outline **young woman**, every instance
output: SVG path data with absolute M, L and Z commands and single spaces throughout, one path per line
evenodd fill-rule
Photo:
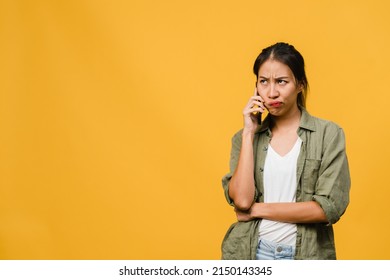
M 305 109 L 305 101 L 308 85 L 304 67 L 304 60 L 300 53 L 291 45 L 284 43 L 278 43 L 264 49 L 256 59 L 253 70 L 257 78 L 255 93 L 250 98 L 243 111 L 244 127 L 233 136 L 230 164 L 230 172 L 222 180 L 226 198 L 234 207 L 238 221 L 229 228 L 222 245 L 222 259 L 336 259 L 335 245 L 332 224 L 338 221 L 346 209 L 349 202 L 350 178 L 343 130 L 334 123 L 311 116 Z M 268 110 L 268 115 L 260 125 L 261 114 Z

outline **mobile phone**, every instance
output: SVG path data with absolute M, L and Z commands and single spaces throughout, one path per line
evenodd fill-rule
M 256 116 L 258 124 L 261 125 L 262 121 L 262 114 L 260 113 L 259 112 Z
M 262 122 L 262 113 L 258 112 L 256 112 L 252 113 L 256 116 L 257 121 L 260 126 Z M 259 94 L 257 90 L 257 87 L 255 87 L 255 88 L 256 95 L 260 95 Z M 258 107 L 257 105 L 254 106 Z

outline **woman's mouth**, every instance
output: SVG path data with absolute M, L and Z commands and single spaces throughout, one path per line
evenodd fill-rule
M 277 108 L 281 106 L 282 104 L 282 102 L 273 102 L 269 103 L 269 106 L 275 108 Z

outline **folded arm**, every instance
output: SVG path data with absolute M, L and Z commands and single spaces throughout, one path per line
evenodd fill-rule
M 305 202 L 277 203 L 254 203 L 250 209 L 246 211 L 243 211 L 235 207 L 236 214 L 239 221 L 248 221 L 253 219 L 260 218 L 282 222 L 291 223 L 324 223 L 328 222 L 323 210 L 317 202 L 313 201 L 309 201 Z

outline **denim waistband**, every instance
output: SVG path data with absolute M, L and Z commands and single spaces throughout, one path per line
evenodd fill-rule
M 257 251 L 256 258 L 259 259 L 267 260 L 278 259 L 294 259 L 295 253 L 295 246 L 288 245 L 271 241 L 263 239 L 260 239 Z

